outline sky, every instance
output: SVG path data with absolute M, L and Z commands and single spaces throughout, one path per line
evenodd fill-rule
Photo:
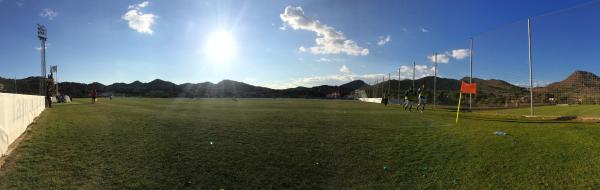
M 447 1 L 437 0 L 377 0 L 369 1 L 347 0 L 332 1 L 314 0 L 297 1 L 281 0 L 179 0 L 173 1 L 145 0 L 58 0 L 0 0 L 0 77 L 21 78 L 40 74 L 40 42 L 37 37 L 36 24 L 44 24 L 47 28 L 46 60 L 48 65 L 58 65 L 58 80 L 85 83 L 98 82 L 109 84 L 116 82 L 151 81 L 158 78 L 179 84 L 184 83 L 217 82 L 227 79 L 278 89 L 300 86 L 337 85 L 359 79 L 372 83 L 382 80 L 384 76 L 412 78 L 413 62 L 416 78 L 434 75 L 434 61 L 438 61 L 437 73 L 439 77 L 460 78 L 469 75 L 469 39 L 473 38 L 473 77 L 499 79 L 520 85 L 527 84 L 529 79 L 527 25 L 527 18 L 532 17 L 532 53 L 535 85 L 542 85 L 561 80 L 576 70 L 585 70 L 600 74 L 600 21 L 600 1 L 596 0 L 512 0 L 494 1 L 460 0 Z

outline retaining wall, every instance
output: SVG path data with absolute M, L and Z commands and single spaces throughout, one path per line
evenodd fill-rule
M 0 155 L 7 154 L 8 146 L 12 143 L 26 130 L 27 126 L 33 122 L 36 117 L 40 115 L 45 108 L 45 101 L 43 96 L 29 95 L 16 94 L 0 93 Z

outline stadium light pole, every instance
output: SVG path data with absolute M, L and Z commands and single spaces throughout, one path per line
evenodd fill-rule
M 37 29 L 38 37 L 41 43 L 40 51 L 41 53 L 41 74 L 39 92 L 40 95 L 44 95 L 45 84 L 46 70 L 45 51 L 46 46 L 45 45 L 47 39 L 46 32 L 46 27 L 43 25 L 37 24 Z
M 434 53 L 434 81 L 433 98 L 433 104 L 435 108 L 436 106 L 436 99 L 437 95 L 436 97 L 437 83 L 436 85 L 437 81 L 437 53 Z
M 473 38 L 470 38 L 469 58 L 469 70 L 470 74 L 469 81 L 470 85 L 472 82 L 473 75 L 472 71 L 473 55 Z M 472 111 L 472 94 L 469 94 L 469 110 Z
M 531 18 L 529 17 L 527 21 L 528 25 L 528 56 L 529 68 L 529 72 L 530 92 L 530 115 L 532 116 L 534 115 L 533 106 L 533 81 L 532 74 L 533 76 L 532 67 L 532 39 L 531 22 Z

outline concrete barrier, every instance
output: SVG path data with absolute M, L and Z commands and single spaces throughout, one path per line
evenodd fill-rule
M 365 102 L 380 103 L 382 102 L 382 98 L 359 98 L 359 101 Z
M 5 155 L 8 150 L 8 146 L 12 143 L 26 130 L 27 126 L 33 122 L 36 117 L 40 115 L 45 108 L 45 101 L 43 96 L 15 94 L 0 93 L 0 155 Z

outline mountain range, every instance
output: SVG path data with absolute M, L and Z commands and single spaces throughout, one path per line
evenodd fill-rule
M 338 86 L 324 85 L 312 87 L 300 87 L 284 89 L 272 89 L 248 84 L 231 80 L 224 80 L 215 84 L 210 82 L 177 84 L 167 81 L 157 79 L 147 83 L 136 81 L 129 83 L 117 83 L 106 85 L 96 82 L 88 84 L 72 82 L 59 82 L 59 88 L 62 93 L 75 97 L 87 97 L 91 90 L 95 89 L 102 95 L 141 97 L 152 97 L 161 98 L 176 97 L 199 98 L 209 97 L 268 98 L 351 98 L 356 97 L 355 90 L 363 91 L 363 96 L 374 97 L 381 97 L 384 93 L 393 98 L 400 96 L 403 97 L 403 93 L 414 85 L 412 80 L 390 80 L 372 85 L 368 85 L 363 81 L 357 80 Z M 584 71 L 576 71 L 564 80 L 541 87 L 534 88 L 534 98 L 538 98 L 543 101 L 552 98 L 563 99 L 567 101 L 584 98 L 600 99 L 600 93 L 590 93 L 600 90 L 600 78 L 592 73 Z M 473 78 L 473 82 L 478 83 L 478 93 L 474 100 L 479 103 L 492 104 L 504 103 L 508 101 L 521 101 L 530 94 L 528 88 L 517 86 L 502 80 Z M 441 105 L 455 103 L 458 99 L 458 89 L 460 88 L 461 80 L 468 81 L 468 77 L 459 80 L 437 77 L 437 99 Z M 17 87 L 16 92 L 26 94 L 38 94 L 39 77 L 29 77 L 22 79 L 10 79 L 0 78 L 0 86 L 3 92 L 15 92 L 15 82 Z M 434 77 L 430 76 L 413 81 L 416 89 L 423 85 L 431 93 L 433 89 Z

